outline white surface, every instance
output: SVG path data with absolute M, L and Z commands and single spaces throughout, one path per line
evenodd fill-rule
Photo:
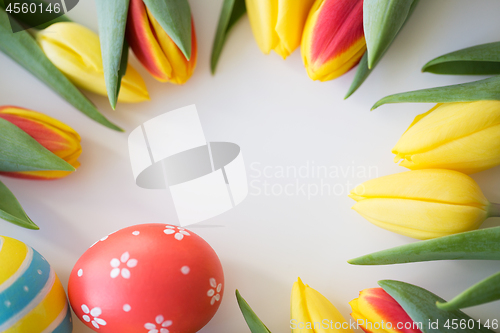
M 392 162 L 391 149 L 415 116 L 429 109 L 432 105 L 406 104 L 384 106 L 372 113 L 368 110 L 376 100 L 391 93 L 469 81 L 477 78 L 420 74 L 420 67 L 434 57 L 464 47 L 500 40 L 500 2 L 493 0 L 423 0 L 387 54 L 359 91 L 346 101 L 342 99 L 355 72 L 326 83 L 314 82 L 307 77 L 297 50 L 284 62 L 275 53 L 265 57 L 258 50 L 246 18 L 239 22 L 231 34 L 222 55 L 216 76 L 210 76 L 208 65 L 212 42 L 222 1 L 191 0 L 199 45 L 199 64 L 192 79 L 184 86 L 158 83 L 133 61 L 146 80 L 152 99 L 149 103 L 119 106 L 117 111 L 111 111 L 107 98 L 91 95 L 92 99 L 109 118 L 130 131 L 156 115 L 196 103 L 207 140 L 233 142 L 239 145 L 244 153 L 250 184 L 250 193 L 247 199 L 229 212 L 190 228 L 208 241 L 217 252 L 225 269 L 226 291 L 220 310 L 202 332 L 248 332 L 232 292 L 237 288 L 273 332 L 288 332 L 290 289 L 298 276 L 329 298 L 347 318 L 350 311 L 348 303 L 361 289 L 377 286 L 376 280 L 390 278 L 417 284 L 449 299 L 466 288 L 500 269 L 499 262 L 459 261 L 373 267 L 349 266 L 345 260 L 370 252 L 408 243 L 410 239 L 375 227 L 349 208 L 354 202 L 346 196 L 348 188 L 367 179 L 406 170 Z M 65 285 L 72 267 L 81 254 L 95 241 L 114 230 L 140 223 L 177 221 L 168 192 L 142 189 L 135 185 L 128 156 L 127 136 L 107 129 L 86 118 L 12 61 L 0 54 L 0 104 L 18 105 L 47 113 L 74 127 L 82 136 L 83 154 L 80 159 L 82 166 L 74 175 L 60 181 L 40 182 L 2 178 L 20 200 L 28 213 L 40 227 L 40 231 L 25 230 L 1 221 L 1 234 L 19 239 L 31 245 L 49 260 Z M 500 202 L 500 167 L 473 175 L 492 202 Z M 82 0 L 69 16 L 97 31 L 95 6 L 92 0 Z M 500 302 L 465 310 L 474 317 L 484 319 L 500 319 Z M 287 185 L 289 195 L 265 195 L 271 184 L 276 191 Z M 329 167 L 329 176 L 322 180 L 311 174 L 323 169 L 314 167 Z M 75 333 L 92 332 L 76 320 Z M 315 186 L 322 186 L 324 195 L 313 195 Z M 499 219 L 489 219 L 484 226 L 499 225 Z M 309 196 L 299 187 L 311 185 Z M 288 175 L 279 172 L 288 167 Z

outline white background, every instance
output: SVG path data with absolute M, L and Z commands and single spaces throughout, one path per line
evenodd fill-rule
M 116 111 L 111 110 L 106 98 L 88 94 L 105 115 L 129 132 L 144 121 L 168 111 L 191 104 L 196 104 L 208 140 L 234 142 L 241 146 L 250 181 L 260 180 L 283 185 L 296 182 L 295 178 L 256 178 L 255 168 L 314 165 L 343 168 L 349 175 L 325 179 L 328 184 L 355 184 L 371 178 L 353 176 L 347 168 L 377 167 L 379 176 L 406 171 L 392 162 L 391 149 L 416 115 L 429 109 L 431 104 L 400 104 L 384 106 L 373 112 L 368 111 L 376 100 L 391 93 L 469 81 L 477 77 L 443 76 L 421 73 L 420 68 L 428 61 L 442 54 L 473 45 L 500 40 L 500 2 L 493 0 L 423 0 L 387 54 L 362 87 L 346 102 L 343 97 L 354 75 L 354 70 L 336 80 L 323 83 L 311 81 L 307 76 L 298 50 L 285 61 L 274 53 L 268 56 L 262 55 L 255 42 L 246 16 L 239 22 L 230 35 L 222 54 L 216 75 L 212 76 L 208 68 L 211 47 L 222 1 L 191 0 L 198 40 L 199 62 L 193 77 L 185 86 L 158 83 L 132 58 L 133 63 L 145 79 L 151 96 L 151 102 L 135 105 L 120 105 Z M 376 287 L 379 279 L 396 279 L 419 285 L 447 299 L 500 269 L 500 263 L 472 261 L 440 262 L 374 267 L 351 267 L 345 260 L 367 253 L 411 242 L 411 239 L 377 228 L 350 209 L 354 202 L 343 193 L 339 195 L 294 196 L 257 194 L 251 187 L 249 197 L 235 209 L 190 228 L 210 243 L 219 255 L 225 271 L 225 295 L 218 314 L 201 332 L 248 332 L 235 300 L 234 289 L 238 289 L 273 333 L 288 331 L 290 289 L 298 276 L 332 301 L 347 318 L 350 312 L 348 304 L 363 288 Z M 0 53 L 0 104 L 21 106 L 49 114 L 72 126 L 81 134 L 83 150 L 78 171 L 66 179 L 42 182 L 2 178 L 19 199 L 30 216 L 40 227 L 39 231 L 26 230 L 0 221 L 0 233 L 26 242 L 49 259 L 66 288 L 70 271 L 81 254 L 94 242 L 108 233 L 130 225 L 155 222 L 176 224 L 176 215 L 168 191 L 143 190 L 135 185 L 128 159 L 127 134 L 111 131 L 85 117 L 10 59 Z M 500 203 L 500 167 L 473 175 L 489 200 Z M 93 0 L 83 0 L 70 14 L 73 19 L 97 31 L 95 6 Z M 483 319 L 500 319 L 500 302 L 465 310 L 471 316 Z M 92 332 L 76 319 L 75 333 Z M 319 179 L 300 178 L 301 183 L 319 183 Z M 490 219 L 483 226 L 499 225 L 499 219 Z

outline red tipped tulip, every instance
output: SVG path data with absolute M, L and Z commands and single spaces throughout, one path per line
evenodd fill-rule
M 359 298 L 353 300 L 349 303 L 353 311 L 351 315 L 366 333 L 422 333 L 418 324 L 414 322 L 400 305 L 382 288 L 372 288 L 366 289 L 360 292 Z
M 363 0 L 316 0 L 310 11 L 303 33 L 301 47 L 303 61 L 310 78 L 314 80 L 326 81 L 334 79 L 344 74 L 356 65 L 366 51 L 366 45 L 363 30 Z
M 181 51 L 160 25 L 147 8 L 142 0 L 130 0 L 128 20 L 127 23 L 127 39 L 135 55 L 152 76 L 162 82 L 170 82 L 178 84 L 183 84 L 190 78 L 196 65 L 197 57 L 197 45 L 194 24 L 192 19 L 192 40 L 191 59 L 188 61 Z
M 8 121 L 15 125 L 31 136 L 44 147 L 73 166 L 76 169 L 81 165 L 77 160 L 82 151 L 80 143 L 80 136 L 72 128 L 57 120 L 41 113 L 17 107 L 9 106 L 0 107 L 0 118 Z M 70 174 L 72 171 L 24 171 L 22 172 L 1 172 L 1 175 L 19 178 L 42 180 L 48 180 L 62 178 Z

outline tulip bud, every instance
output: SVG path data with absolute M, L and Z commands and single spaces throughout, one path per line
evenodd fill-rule
M 396 233 L 419 239 L 429 239 L 477 229 L 487 217 L 495 215 L 495 205 L 490 204 L 475 181 L 467 175 L 456 171 L 436 169 L 425 169 L 394 174 L 370 180 L 356 187 L 348 196 L 357 201 L 352 208 L 373 224 Z
M 401 306 L 386 292 L 381 288 L 372 288 L 361 291 L 358 298 L 353 300 L 349 303 L 353 311 L 351 315 L 357 322 L 365 332 L 390 333 L 421 333 L 420 328 L 422 324 L 414 322 Z
M 259 47 L 264 54 L 269 54 L 272 49 L 284 59 L 290 55 L 300 44 L 303 30 L 309 11 L 314 1 L 312 0 L 246 0 L 246 6 L 248 15 L 254 36 Z
M 400 139 L 392 151 L 396 155 L 395 162 L 401 161 L 400 165 L 412 169 L 439 168 L 456 170 L 468 174 L 481 171 L 500 164 L 500 101 L 478 101 L 476 102 L 463 102 L 438 104 L 428 112 L 417 116 L 413 122 Z
M 70 22 L 62 22 L 51 25 L 47 28 L 38 32 L 36 36 L 38 43 L 51 62 L 77 86 L 81 88 L 107 97 L 99 38 L 97 34 L 85 27 L 76 23 Z M 118 100 L 120 102 L 134 103 L 149 100 L 148 91 L 142 78 L 138 72 L 129 64 L 125 74 L 122 79 Z
M 363 0 L 316 0 L 308 16 L 303 34 L 301 46 L 302 58 L 308 74 L 311 79 L 325 81 L 334 79 L 344 74 L 356 65 L 366 51 L 366 46 L 363 29 Z
M 192 36 L 191 57 L 188 61 L 182 52 L 164 30 L 145 5 L 143 0 L 131 0 L 129 7 L 129 15 L 127 23 L 127 39 L 135 55 L 152 76 L 161 82 L 169 82 L 177 84 L 184 84 L 192 75 L 196 65 L 197 59 L 197 44 L 193 19 L 191 23 Z
M 9 106 L 0 107 L 0 118 L 8 121 L 15 125 L 28 134 L 44 147 L 71 165 L 76 169 L 81 165 L 77 160 L 81 153 L 80 137 L 77 132 L 65 124 L 55 119 L 41 113 L 17 107 Z M 42 180 L 51 180 L 65 177 L 69 175 L 72 171 L 25 171 L 23 172 L 1 172 L 2 175 L 19 178 Z
M 353 332 L 350 328 L 349 324 L 332 303 L 317 291 L 304 284 L 300 278 L 293 285 L 291 297 L 291 321 L 292 333 L 307 332 L 315 333 L 334 332 Z

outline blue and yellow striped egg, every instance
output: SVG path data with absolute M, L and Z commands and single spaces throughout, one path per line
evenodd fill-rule
M 22 242 L 5 236 L 0 236 L 0 332 L 7 333 L 68 333 L 72 332 L 71 312 L 69 308 L 65 292 L 59 279 L 47 261 L 36 251 Z

